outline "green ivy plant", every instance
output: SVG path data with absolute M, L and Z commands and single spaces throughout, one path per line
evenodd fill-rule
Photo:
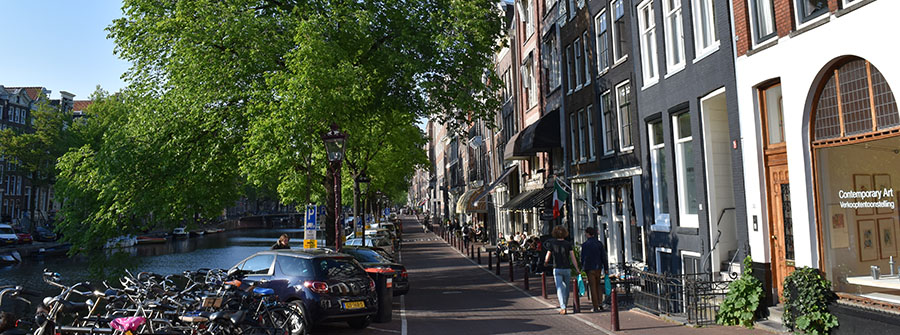
M 752 276 L 751 257 L 747 256 L 743 262 L 744 270 L 742 275 L 736 280 L 729 284 L 729 290 L 716 316 L 716 322 L 724 326 L 739 325 L 748 328 L 753 328 L 753 322 L 755 318 L 755 313 L 762 299 L 763 293 L 762 283 L 756 278 Z
M 827 334 L 834 328 L 838 326 L 838 319 L 826 309 L 827 304 L 835 300 L 836 296 L 831 289 L 831 283 L 816 269 L 807 267 L 797 269 L 784 279 L 783 285 L 784 309 L 783 322 L 785 327 L 799 330 L 806 334 Z

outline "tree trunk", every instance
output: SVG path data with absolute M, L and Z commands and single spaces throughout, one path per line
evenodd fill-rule
M 335 225 L 334 223 L 336 219 L 335 213 L 336 197 L 334 185 L 334 174 L 335 172 L 333 164 L 328 163 L 323 183 L 326 195 L 326 213 L 324 222 L 326 239 L 325 242 L 325 246 L 319 246 L 322 247 L 329 247 L 335 245 Z
M 358 230 L 357 223 L 359 219 L 359 199 L 360 189 L 359 184 L 357 180 L 359 174 L 354 174 L 354 179 L 353 177 L 354 182 L 353 199 L 353 230 L 356 231 Z

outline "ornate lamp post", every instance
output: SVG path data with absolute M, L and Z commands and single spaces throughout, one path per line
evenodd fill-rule
M 327 153 L 328 160 L 333 165 L 334 187 L 335 211 L 335 250 L 339 252 L 342 242 L 342 226 L 340 220 L 341 207 L 340 202 L 341 178 L 341 165 L 344 154 L 344 144 L 346 135 L 341 132 L 336 124 L 332 124 L 330 131 L 323 135 L 323 139 Z

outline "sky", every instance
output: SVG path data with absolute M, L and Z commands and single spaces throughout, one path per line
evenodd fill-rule
M 87 100 L 98 84 L 111 93 L 126 86 L 120 76 L 128 69 L 130 64 L 114 55 L 114 43 L 107 36 L 105 29 L 114 19 L 122 16 L 120 0 L 94 0 L 82 1 L 60 0 L 0 0 L 0 28 L 4 35 L 0 42 L 0 86 L 42 86 L 52 91 L 51 98 L 58 98 L 60 90 L 75 94 L 75 100 Z

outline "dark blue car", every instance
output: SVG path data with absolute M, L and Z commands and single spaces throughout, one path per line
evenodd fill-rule
M 348 255 L 320 249 L 310 250 L 275 250 L 259 252 L 238 263 L 233 268 L 241 271 L 249 281 L 265 281 L 263 286 L 273 289 L 279 300 L 293 303 L 300 308 L 306 322 L 309 327 L 321 322 L 346 321 L 352 328 L 364 328 L 368 326 L 377 312 L 377 297 L 375 289 L 375 283 L 356 260 Z

